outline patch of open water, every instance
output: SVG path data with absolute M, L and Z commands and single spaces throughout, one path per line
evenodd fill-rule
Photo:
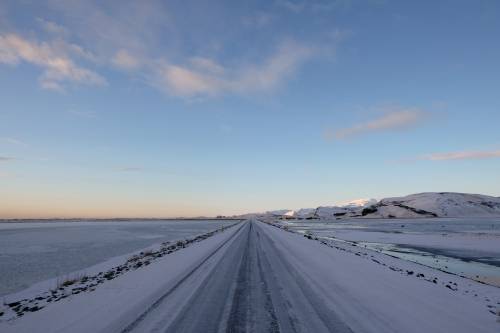
M 418 263 L 430 267 L 492 285 L 500 287 L 500 219 L 482 218 L 445 218 L 441 219 L 351 219 L 327 221 L 318 221 L 290 220 L 283 223 L 289 228 L 302 233 L 310 233 L 322 237 L 332 238 L 338 241 L 343 241 L 402 259 Z M 387 242 L 376 242 L 356 239 L 355 241 L 341 239 L 343 230 L 366 232 L 366 236 L 371 232 L 383 233 L 387 235 L 401 235 L 410 234 L 432 235 L 445 234 L 453 236 L 461 236 L 469 234 L 478 236 L 498 237 L 498 249 L 493 251 L 486 251 L 466 249 L 460 249 L 458 237 L 454 248 L 431 246 L 426 246 L 411 244 L 399 244 L 390 241 L 392 237 L 387 237 Z

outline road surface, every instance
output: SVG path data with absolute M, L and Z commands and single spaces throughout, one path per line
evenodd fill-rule
M 352 332 L 348 326 L 340 320 L 336 312 L 325 304 L 322 297 L 314 292 L 304 280 L 299 272 L 288 262 L 288 258 L 277 249 L 270 238 L 261 228 L 260 223 L 249 221 L 226 244 L 217 251 L 225 251 L 224 255 L 214 264 L 207 260 L 195 270 L 204 270 L 203 265 L 211 265 L 209 274 L 200 274 L 205 277 L 196 282 L 193 293 L 174 317 L 161 311 L 162 305 L 157 303 L 126 328 L 123 332 L 291 332 Z M 193 273 L 176 288 L 183 289 L 182 284 L 189 283 L 187 279 L 197 280 L 196 272 Z M 169 295 L 160 301 L 167 304 L 175 291 L 169 290 Z

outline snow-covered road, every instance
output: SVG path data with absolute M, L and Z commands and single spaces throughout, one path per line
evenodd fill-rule
M 144 269 L 129 273 L 109 282 L 95 292 L 64 301 L 10 323 L 0 325 L 0 331 L 27 332 L 277 332 L 499 332 L 500 324 L 492 314 L 486 311 L 483 304 L 469 295 L 462 294 L 432 283 L 403 275 L 349 253 L 328 247 L 320 243 L 260 222 L 248 221 L 223 233 L 166 257 Z M 498 296 L 497 288 L 491 287 L 490 291 Z
M 299 273 L 287 261 L 287 256 L 280 253 L 275 247 L 270 237 L 266 235 L 260 223 L 251 222 L 246 224 L 231 243 L 225 250 L 225 255 L 214 263 L 205 263 L 210 274 L 201 273 L 202 277 L 198 277 L 196 272 L 189 277 L 190 288 L 193 292 L 190 298 L 186 300 L 176 316 L 171 316 L 158 304 L 151 310 L 147 309 L 145 314 L 124 330 L 135 332 L 292 332 L 300 331 L 315 332 L 351 332 L 350 328 L 340 320 L 335 311 L 326 305 L 322 296 L 313 292 Z M 169 300 L 165 298 L 166 307 L 170 307 Z

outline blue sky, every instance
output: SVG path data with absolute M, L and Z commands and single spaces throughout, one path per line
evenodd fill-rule
M 25 217 L 196 216 L 330 205 L 360 198 L 395 196 L 426 191 L 454 191 L 500 195 L 500 3 L 496 1 L 254 1 L 243 4 L 232 1 L 8 1 L 0 4 L 0 217 Z

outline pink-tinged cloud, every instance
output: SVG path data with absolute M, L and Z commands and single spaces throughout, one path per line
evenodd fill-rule
M 77 65 L 70 56 L 70 53 L 81 57 L 89 55 L 83 49 L 76 45 L 64 43 L 60 41 L 56 41 L 52 43 L 32 41 L 26 39 L 16 34 L 9 34 L 5 35 L 0 35 L 0 63 L 16 65 L 22 62 L 30 63 L 43 69 L 42 75 L 40 76 L 39 81 L 42 88 L 53 90 L 64 90 L 64 83 L 69 82 L 92 85 L 105 85 L 106 81 L 102 76 L 90 70 Z
M 43 30 L 45 30 L 47 33 L 52 34 L 58 36 L 67 36 L 70 34 L 68 30 L 64 27 L 52 21 L 43 19 L 44 18 L 37 18 L 37 21 Z
M 183 97 L 212 96 L 227 93 L 237 93 L 242 94 L 254 92 L 265 92 L 273 90 L 281 84 L 298 69 L 300 65 L 314 54 L 314 50 L 309 47 L 292 42 L 288 42 L 281 45 L 276 52 L 259 65 L 245 65 L 235 68 L 227 68 L 210 59 L 198 57 L 190 59 L 189 63 L 182 65 L 165 64 L 161 73 L 160 83 L 163 89 L 172 95 Z
M 422 160 L 440 161 L 453 160 L 472 160 L 485 159 L 500 158 L 500 150 L 494 150 L 492 151 L 465 151 L 442 153 L 438 153 L 426 155 L 419 158 Z
M 115 54 L 116 55 L 112 58 L 112 62 L 114 66 L 118 67 L 123 69 L 130 70 L 138 69 L 141 65 L 141 61 L 136 56 L 132 55 L 129 51 L 122 49 Z
M 373 132 L 380 132 L 390 130 L 405 129 L 416 125 L 424 119 L 426 113 L 416 108 L 408 108 L 404 109 L 401 109 L 387 113 L 380 117 L 369 121 L 360 123 L 347 128 L 340 129 L 336 131 L 328 131 L 325 134 L 327 138 L 345 139 L 348 138 Z

